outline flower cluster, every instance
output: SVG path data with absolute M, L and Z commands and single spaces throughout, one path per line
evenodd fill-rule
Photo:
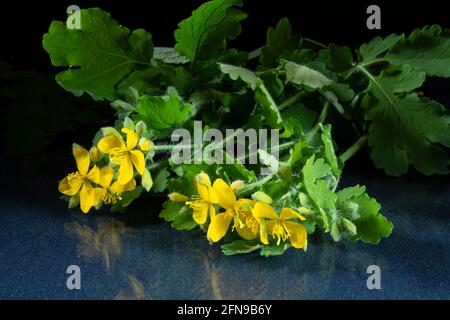
M 143 134 L 142 126 L 138 123 L 135 130 L 134 124 L 130 127 L 125 127 L 120 130 L 126 138 L 114 128 L 110 127 L 102 129 L 103 137 L 88 151 L 84 148 L 76 144 L 73 145 L 73 155 L 76 161 L 77 171 L 69 174 L 59 182 L 59 189 L 61 193 L 70 197 L 70 206 L 80 205 L 81 210 L 87 214 L 92 207 L 98 207 L 102 204 L 114 204 L 121 199 L 121 194 L 136 188 L 135 172 L 142 176 L 141 183 L 146 189 L 150 189 L 152 183 L 150 174 L 146 168 L 146 154 L 153 149 L 153 143 L 149 139 L 139 136 Z M 99 167 L 102 162 L 106 158 L 106 165 Z
M 198 224 L 207 226 L 207 239 L 213 243 L 220 241 L 231 228 L 232 232 L 236 231 L 239 236 L 246 240 L 260 239 L 261 243 L 269 245 L 269 234 L 277 245 L 288 240 L 293 247 L 307 249 L 307 232 L 301 221 L 306 220 L 303 216 L 291 208 L 282 208 L 279 215 L 273 207 L 262 199 L 265 197 L 253 197 L 258 199 L 237 198 L 236 192 L 243 186 L 243 181 L 235 181 L 229 185 L 222 179 L 218 178 L 212 184 L 209 175 L 203 172 L 195 177 L 196 188 L 198 193 L 190 198 L 179 193 L 174 192 L 168 195 L 171 201 L 184 203 L 193 210 L 193 219 Z M 220 207 L 218 214 L 216 208 Z

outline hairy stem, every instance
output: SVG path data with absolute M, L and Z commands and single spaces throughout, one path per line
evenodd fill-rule
M 326 101 L 323 107 L 320 115 L 314 127 L 306 134 L 306 138 L 308 142 L 312 139 L 319 129 L 321 124 L 323 123 L 327 115 L 329 104 L 329 103 L 330 102 Z
M 278 110 L 280 111 L 291 105 L 299 100 L 305 94 L 304 92 L 300 92 L 287 99 L 282 103 L 278 106 Z
M 344 162 L 351 158 L 366 142 L 368 138 L 365 134 L 364 136 L 360 137 L 357 141 L 342 154 L 339 157 L 342 162 Z

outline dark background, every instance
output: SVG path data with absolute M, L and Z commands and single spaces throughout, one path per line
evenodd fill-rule
M 267 27 L 273 26 L 283 17 L 288 17 L 295 31 L 314 39 L 327 43 L 331 42 L 353 46 L 369 41 L 373 37 L 379 35 L 387 35 L 393 32 L 399 33 L 408 32 L 428 24 L 438 24 L 448 27 L 450 21 L 447 1 L 432 0 L 428 1 L 368 1 L 278 0 L 274 1 L 264 0 L 245 0 L 243 9 L 249 16 L 243 23 L 243 34 L 231 45 L 250 50 L 264 44 Z M 47 53 L 42 49 L 41 40 L 44 33 L 48 30 L 51 20 L 66 20 L 66 7 L 74 3 L 81 8 L 98 7 L 111 13 L 112 17 L 130 29 L 143 28 L 152 33 L 155 46 L 172 46 L 174 42 L 173 33 L 180 21 L 190 15 L 191 11 L 204 2 L 197 0 L 169 1 L 144 1 L 138 0 L 116 1 L 67 1 L 5 1 L 1 3 L 0 15 L 1 53 L 9 60 L 17 64 L 42 70 L 51 70 Z M 371 4 L 379 4 L 382 12 L 382 30 L 367 30 L 366 25 L 366 8 Z
M 311 299 L 449 299 L 448 275 L 450 271 L 448 234 L 450 229 L 448 214 L 450 210 L 448 176 L 425 177 L 413 170 L 401 178 L 389 177 L 374 168 L 367 152 L 360 152 L 346 164 L 341 186 L 364 184 L 370 194 L 381 203 L 383 213 L 395 223 L 393 235 L 376 246 L 343 242 L 336 244 L 320 233 L 311 240 L 307 254 L 291 250 L 282 257 L 263 259 L 254 255 L 223 257 L 218 246 L 211 247 L 200 233 L 175 231 L 157 217 L 161 201 L 143 201 L 140 207 L 133 207 L 119 218 L 136 229 L 123 237 L 123 257 L 113 264 L 111 272 L 104 272 L 101 259 L 83 262 L 76 248 L 80 240 L 68 237 L 64 229 L 64 223 L 76 221 L 93 228 L 111 215 L 101 211 L 84 217 L 79 210 L 68 211 L 66 202 L 58 200 L 57 182 L 74 168 L 71 147 L 72 141 L 88 147 L 98 127 L 111 124 L 113 115 L 107 103 L 95 102 L 87 96 L 77 98 L 60 88 L 53 79 L 59 70 L 51 65 L 48 55 L 42 48 L 42 35 L 48 30 L 51 20 L 66 20 L 66 7 L 72 4 L 85 8 L 97 6 L 110 13 L 115 20 L 131 29 L 143 28 L 152 33 L 154 46 L 173 46 L 176 25 L 203 1 L 110 1 L 40 1 L 26 2 L 15 0 L 0 3 L 0 60 L 9 63 L 14 72 L 31 72 L 24 78 L 6 81 L 6 85 L 13 88 L 14 95 L 6 98 L 0 92 L 1 131 L 7 131 L 0 147 L 0 202 L 0 299 L 99 299 L 112 298 L 129 286 L 126 275 L 131 274 L 143 282 L 146 294 L 153 298 L 167 299 L 218 298 L 211 294 L 209 274 L 219 273 L 219 281 L 224 298 Z M 283 17 L 288 17 L 295 31 L 320 42 L 343 44 L 354 48 L 378 35 L 409 32 L 428 23 L 450 28 L 449 13 L 445 1 L 381 1 L 259 0 L 246 0 L 243 9 L 249 16 L 243 23 L 241 36 L 228 45 L 251 51 L 264 44 L 267 28 L 274 25 Z M 427 79 L 424 93 L 450 107 L 449 79 Z M 70 291 L 65 287 L 66 269 L 69 264 L 79 264 L 83 271 L 83 291 Z M 368 291 L 365 286 L 367 275 L 364 269 L 371 264 L 380 265 L 383 271 L 383 291 Z M 371 4 L 379 4 L 382 12 L 382 29 L 373 31 L 366 28 L 366 7 Z M 92 111 L 89 122 L 77 121 L 77 115 Z M 4 74 L 0 74 L 0 90 L 4 89 Z
M 134 0 L 124 1 L 104 1 L 35 1 L 31 2 L 15 1 L 3 2 L 0 11 L 0 61 L 4 61 L 13 66 L 14 72 L 33 69 L 33 74 L 14 88 L 19 100 L 2 100 L 0 92 L 0 101 L 5 112 L 0 124 L 8 132 L 1 142 L 8 154 L 19 155 L 39 152 L 49 145 L 53 150 L 61 148 L 62 143 L 72 140 L 87 144 L 99 126 L 112 120 L 113 115 L 106 103 L 93 102 L 86 94 L 81 98 L 76 98 L 62 89 L 52 80 L 56 73 L 65 68 L 56 68 L 51 65 L 48 55 L 42 48 L 42 35 L 47 32 L 51 20 L 66 20 L 66 8 L 73 3 L 84 9 L 97 6 L 110 13 L 113 18 L 130 29 L 143 28 L 152 33 L 154 46 L 174 46 L 174 33 L 179 22 L 190 15 L 191 11 L 198 7 L 203 1 L 196 0 L 186 1 L 143 1 Z M 449 28 L 449 12 L 444 1 L 415 2 L 411 1 L 305 1 L 287 0 L 267 1 L 245 0 L 243 9 L 249 16 L 242 24 L 242 35 L 228 45 L 250 51 L 263 45 L 265 41 L 267 28 L 273 26 L 283 17 L 288 17 L 295 32 L 324 43 L 337 43 L 355 48 L 376 36 L 385 36 L 391 33 L 410 33 L 413 29 L 429 24 L 438 24 Z M 446 94 L 449 83 L 448 79 L 430 78 L 424 88 L 426 94 L 446 105 Z M 367 30 L 366 25 L 366 9 L 371 4 L 378 4 L 381 8 L 382 30 Z M 27 140 L 37 136 L 35 146 L 21 146 L 21 140 Z M 47 129 L 39 125 L 51 121 L 55 126 Z M 25 126 L 29 132 L 28 136 L 18 130 L 18 126 Z M 43 119 L 54 114 L 54 120 Z M 60 139 L 60 132 L 64 132 L 64 140 Z M 17 104 L 27 106 L 21 109 Z M 90 116 L 80 115 L 88 112 Z M 3 85 L 0 75 L 0 87 Z

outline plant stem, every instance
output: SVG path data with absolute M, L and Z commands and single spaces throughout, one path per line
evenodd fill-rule
M 172 150 L 176 148 L 191 148 L 194 146 L 192 145 L 181 146 L 177 144 L 178 145 L 155 145 L 154 148 L 155 151 L 168 151 Z
M 287 99 L 282 103 L 278 106 L 278 110 L 280 111 L 291 105 L 297 101 L 304 95 L 304 92 L 300 92 Z
M 239 190 L 238 191 L 239 194 L 244 194 L 249 192 L 262 185 L 263 185 L 271 180 L 275 175 L 274 173 L 267 176 L 262 179 L 246 185 L 241 189 Z
M 345 81 L 346 80 L 356 71 L 361 71 L 361 69 L 365 69 L 365 67 L 381 62 L 386 62 L 386 60 L 384 59 L 377 59 L 370 61 L 370 62 L 358 64 L 353 67 L 345 77 Z
M 306 134 L 306 138 L 308 142 L 312 139 L 317 132 L 320 127 L 320 126 L 324 121 L 327 115 L 329 104 L 329 103 L 330 102 L 326 101 L 323 107 L 320 115 L 314 127 Z
M 339 157 L 342 162 L 345 162 L 353 156 L 366 142 L 368 138 L 365 134 L 364 136 L 360 137 L 355 143 L 342 154 Z
M 271 148 L 270 147 L 270 152 L 271 152 L 278 149 L 280 151 L 284 149 L 288 148 L 294 145 L 297 141 L 298 140 L 294 140 L 278 145 L 277 147 Z M 238 161 L 244 160 L 252 156 L 257 154 L 257 151 L 246 155 L 242 156 L 236 159 Z
M 321 42 L 308 38 L 304 37 L 303 40 L 304 40 L 311 43 L 323 48 L 328 48 L 328 46 L 327 46 Z

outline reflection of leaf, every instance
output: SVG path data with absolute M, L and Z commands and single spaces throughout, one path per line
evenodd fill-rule
M 65 228 L 66 232 L 75 236 L 78 238 L 79 242 L 77 246 L 78 256 L 85 259 L 90 260 L 98 258 L 102 259 L 105 269 L 109 272 L 111 265 L 111 260 L 116 257 L 120 256 L 122 251 L 121 246 L 120 236 L 125 230 L 125 226 L 120 222 L 113 220 L 99 223 L 96 231 L 86 225 L 82 225 L 78 222 L 66 223 Z

